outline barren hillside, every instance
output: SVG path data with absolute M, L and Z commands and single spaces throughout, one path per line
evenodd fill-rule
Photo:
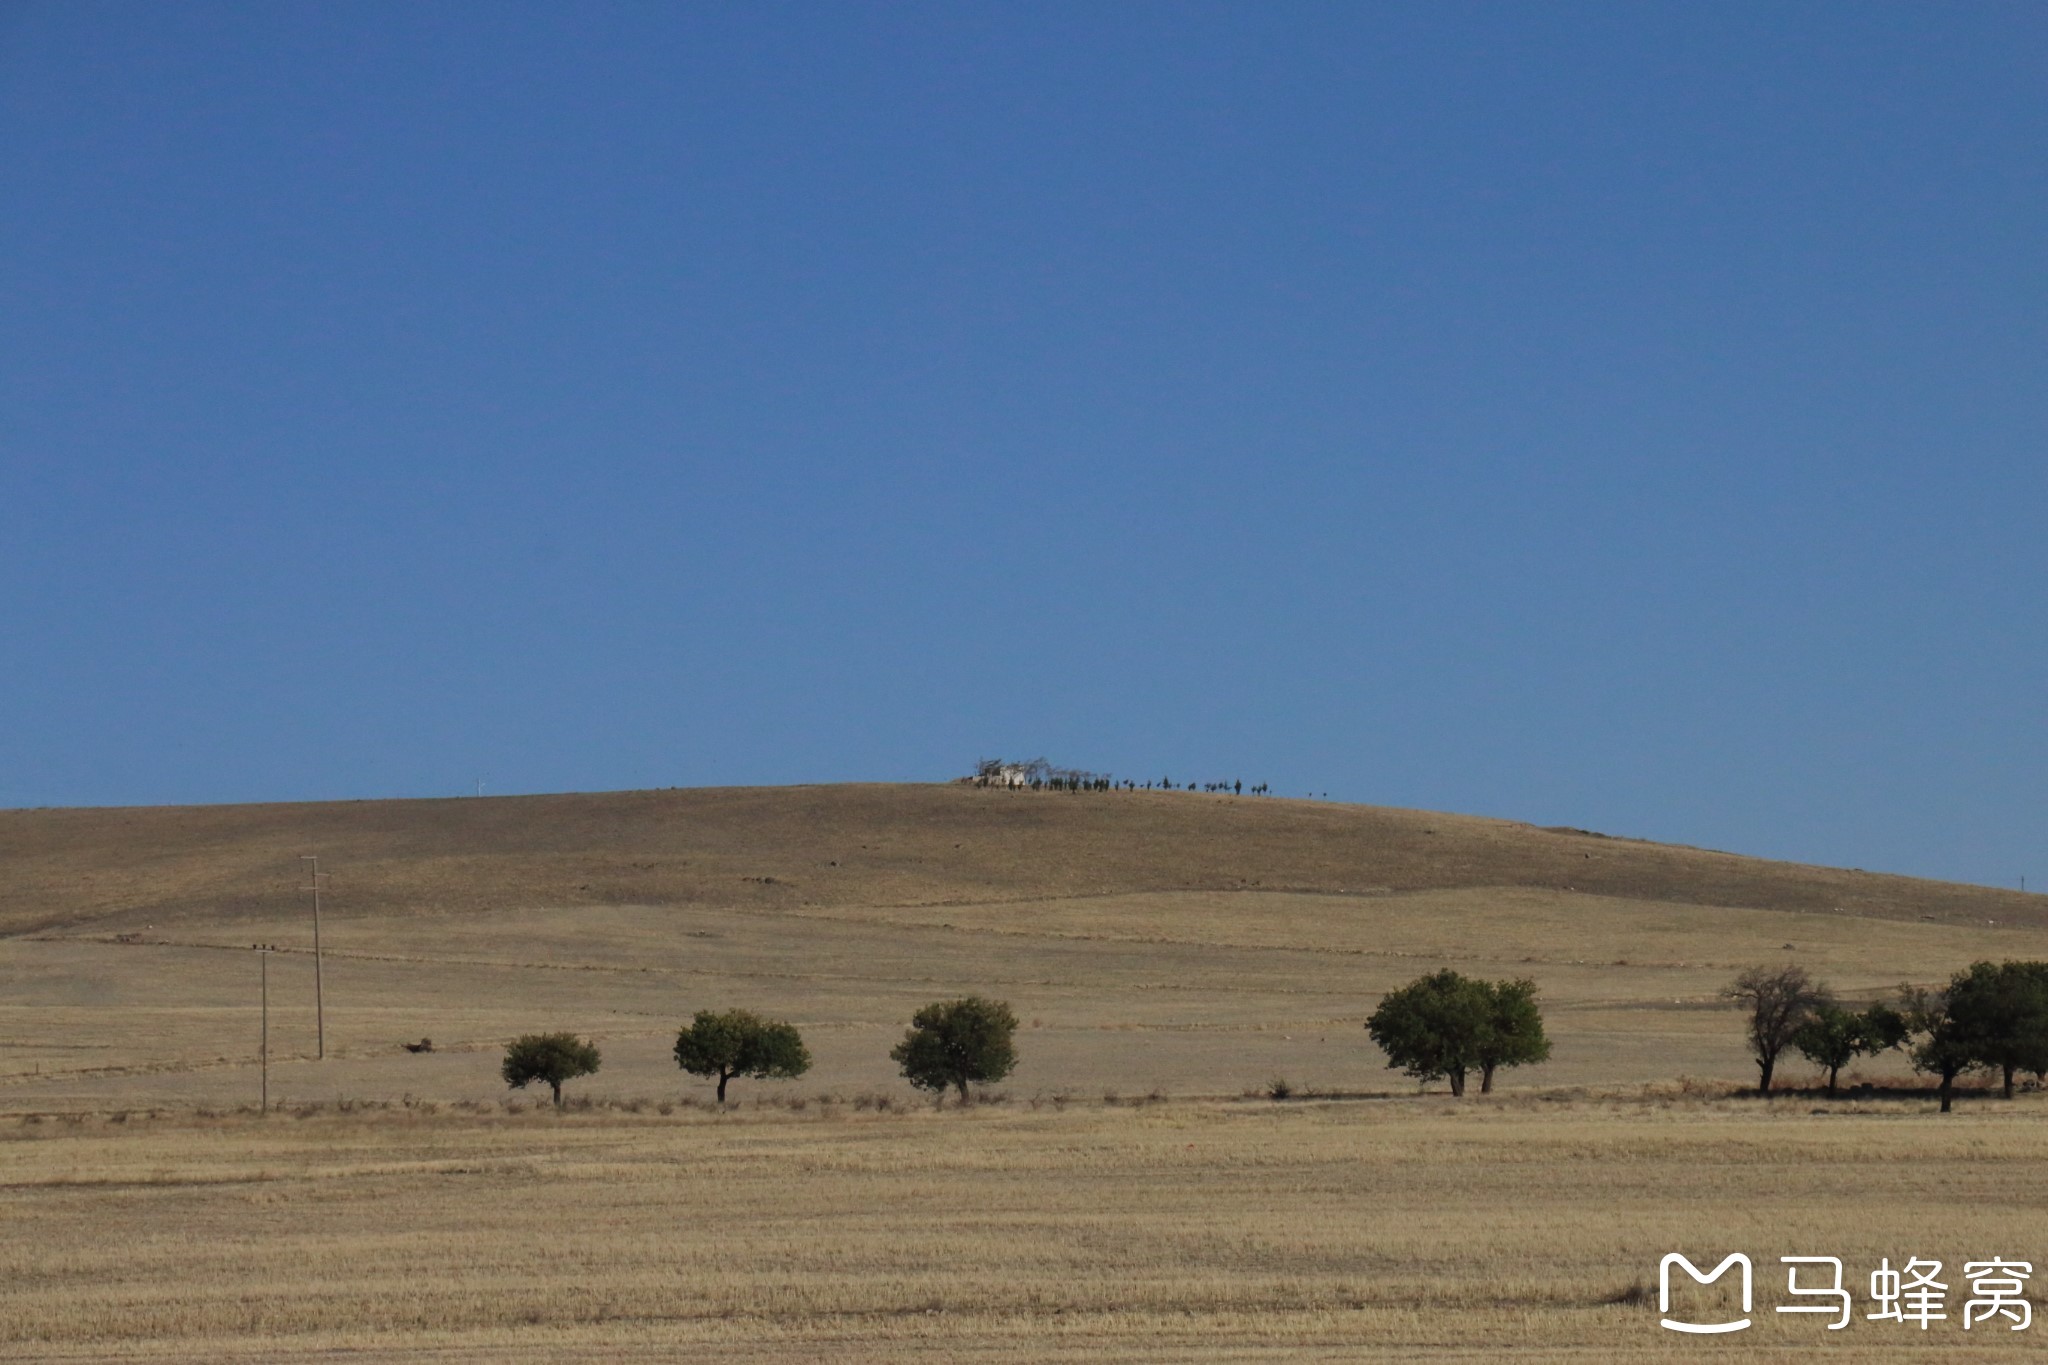
M 337 907 L 350 913 L 406 915 L 615 904 L 778 908 L 961 904 L 1157 892 L 1262 890 L 1357 894 L 1491 887 L 1541 889 L 1649 901 L 1942 921 L 2048 925 L 2042 896 L 1788 863 L 1471 817 L 1296 800 L 1163 792 L 1054 794 L 908 784 L 676 790 L 519 797 L 155 808 L 0 811 L 0 933 L 125 929 L 198 911 L 209 918 L 272 915 L 295 894 L 301 853 L 323 856 Z

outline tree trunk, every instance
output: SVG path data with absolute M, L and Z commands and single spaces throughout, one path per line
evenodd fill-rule
M 1837 1084 L 1839 1069 L 1839 1065 L 1829 1067 L 1829 1074 L 1827 1092 L 1831 1099 L 1837 1096 Z
M 550 1081 L 553 1097 L 554 1105 L 559 1111 L 562 1107 L 563 1103 L 562 1099 L 561 1082 L 557 1081 Z
M 1465 1089 L 1466 1072 L 1464 1068 L 1451 1069 L 1447 1074 L 1453 1097 L 1462 1097 Z
M 716 1101 L 721 1106 L 725 1103 L 727 1084 L 729 1077 L 722 1069 L 718 1080 Z
M 1953 1074 L 1945 1071 L 1941 1077 L 1939 1093 L 1940 1097 L 1940 1113 L 1946 1113 L 1951 1112 Z
M 1491 1094 L 1497 1064 L 1493 1063 L 1484 1063 L 1481 1070 L 1481 1095 Z
M 2003 1087 L 2002 1098 L 2009 1100 L 2014 1096 L 2014 1078 L 2016 1070 L 2016 1064 L 2007 1063 L 2003 1067 Z
M 968 1103 L 969 1080 L 964 1076 L 956 1078 L 956 1084 L 958 1089 L 960 1107 L 965 1108 Z
M 1759 1093 L 1766 1096 L 1770 1094 L 1773 1073 L 1775 1064 L 1775 1055 L 1759 1058 L 1760 1074 L 1760 1080 Z

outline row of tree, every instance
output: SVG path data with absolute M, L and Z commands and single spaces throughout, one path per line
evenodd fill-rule
M 914 1014 L 904 1038 L 889 1054 L 913 1086 L 939 1094 L 954 1087 L 965 1101 L 970 1085 L 999 1081 L 1014 1068 L 1016 1018 L 1007 1003 L 971 996 L 927 1005 Z M 724 1104 L 729 1082 L 735 1079 L 792 1079 L 808 1072 L 812 1061 L 798 1029 L 786 1022 L 761 1018 L 748 1010 L 700 1011 L 678 1033 L 673 1055 L 683 1072 L 715 1081 L 717 1102 Z M 562 1086 L 570 1080 L 598 1072 L 602 1056 L 595 1044 L 572 1033 L 527 1034 L 509 1043 L 501 1068 L 502 1078 L 514 1089 L 541 1082 L 549 1086 L 557 1109 L 563 1105 Z
M 1940 989 L 1901 987 L 1896 1003 L 1880 1001 L 1852 1010 L 1799 965 L 1749 968 L 1723 992 L 1747 1010 L 1747 1034 L 1763 1094 L 1770 1094 L 1779 1058 L 1790 1048 L 1826 1071 L 1828 1094 L 1836 1094 L 1840 1070 L 1858 1057 L 1905 1048 L 1916 1070 L 1938 1077 L 1941 1112 L 1950 1112 L 1956 1079 L 1979 1069 L 1999 1075 L 2007 1099 L 2022 1071 L 2048 1082 L 2048 961 L 1981 961 L 1957 973 Z M 1490 1093 L 1498 1070 L 1542 1062 L 1551 1054 L 1532 980 L 1477 980 L 1445 968 L 1386 994 L 1366 1022 L 1367 1032 L 1396 1068 L 1422 1081 L 1447 1080 L 1453 1096 L 1463 1096 L 1469 1074 L 1479 1073 L 1482 1094 Z M 972 1085 L 1000 1080 L 1014 1069 L 1016 1017 L 1006 1003 L 970 996 L 923 1006 L 890 1056 L 913 1086 L 939 1094 L 955 1088 L 964 1102 Z M 811 1057 L 796 1027 L 742 1010 L 700 1011 L 678 1034 L 673 1053 L 683 1071 L 715 1081 L 720 1104 L 732 1079 L 796 1078 L 810 1069 Z M 597 1072 L 602 1061 L 596 1045 L 568 1033 L 525 1035 L 508 1046 L 501 1073 L 509 1086 L 548 1083 L 559 1108 L 565 1081 Z
M 2016 1075 L 2023 1072 L 2048 1081 L 2048 961 L 1981 961 L 1955 973 L 1943 988 L 1901 987 L 1895 1003 L 1875 1002 L 1858 1011 L 1844 1008 L 1829 989 L 1800 966 L 1756 967 L 1742 973 L 1724 993 L 1748 1010 L 1747 1037 L 1760 1074 L 1759 1092 L 1770 1093 L 1777 1060 L 1790 1047 L 1827 1070 L 1829 1095 L 1836 1094 L 1838 1071 L 1856 1057 L 1904 1047 L 1916 1071 L 1938 1077 L 1941 1112 L 1950 1112 L 1955 1081 L 1968 1072 L 1984 1071 L 2000 1075 L 2004 1097 L 2013 1096 Z
M 1025 761 L 1011 761 L 998 758 L 979 758 L 971 781 L 975 786 L 1054 791 L 1173 790 L 1243 793 L 1248 790 L 1255 795 L 1268 794 L 1270 785 L 1262 782 L 1247 789 L 1241 779 L 1204 782 L 1189 781 L 1182 787 L 1169 777 L 1141 782 L 1134 779 L 1116 779 L 1111 775 L 1076 769 L 1057 768 L 1041 757 Z
M 1531 980 L 1480 981 L 1447 969 L 1421 978 L 1387 995 L 1365 1025 L 1394 1067 L 1422 1081 L 1448 1080 L 1453 1096 L 1464 1095 L 1468 1074 L 1479 1073 L 1482 1093 L 1490 1093 L 1498 1070 L 1544 1061 L 1550 1052 Z M 964 1102 L 972 1085 L 998 1081 L 1014 1070 L 1016 1019 L 1007 1003 L 971 996 L 921 1007 L 890 1056 L 913 1086 L 939 1094 L 955 1088 Z M 812 1059 L 797 1027 L 738 1009 L 700 1012 L 678 1033 L 673 1053 L 681 1070 L 715 1082 L 717 1102 L 725 1103 L 729 1083 L 736 1079 L 792 1079 L 808 1072 Z M 523 1035 L 508 1046 L 500 1073 L 510 1087 L 547 1083 L 558 1108 L 566 1081 L 598 1072 L 602 1056 L 594 1044 L 571 1033 Z

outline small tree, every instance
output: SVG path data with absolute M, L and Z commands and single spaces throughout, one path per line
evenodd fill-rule
M 1950 1010 L 1951 990 L 1968 973 L 1958 973 L 1949 990 L 1927 991 L 1903 987 L 1900 1008 L 1912 1036 L 1924 1035 L 1909 1053 L 1916 1071 L 1939 1077 L 1940 1113 L 1951 1113 L 1954 1081 L 1963 1073 L 1983 1064 L 1976 1054 L 1968 1029 L 1954 1018 Z
M 1832 1000 L 1828 990 L 1797 965 L 1773 968 L 1761 966 L 1746 970 L 1722 993 L 1749 1010 L 1748 1041 L 1760 1072 L 1759 1093 L 1769 1095 L 1776 1061 L 1801 1028 L 1813 1017 L 1819 1006 Z
M 502 1077 L 510 1087 L 522 1089 L 533 1081 L 545 1081 L 551 1088 L 555 1107 L 562 1107 L 562 1086 L 567 1080 L 597 1072 L 601 1064 L 600 1052 L 594 1045 L 570 1033 L 523 1035 L 508 1045 L 501 1069 Z
M 1544 1032 L 1540 1012 L 1535 1001 L 1536 985 L 1531 979 L 1507 981 L 1475 981 L 1487 1005 L 1486 1026 L 1481 1035 L 1475 1053 L 1482 1080 L 1481 1094 L 1491 1093 L 1496 1069 L 1543 1062 L 1548 1059 L 1552 1047 Z
M 941 1095 L 948 1086 L 956 1087 L 964 1103 L 970 1083 L 994 1082 L 1009 1074 L 1016 1062 L 1013 1035 L 1018 1023 L 1007 1003 L 974 996 L 929 1004 L 915 1012 L 910 1029 L 890 1055 L 913 1086 Z
M 1816 1006 L 1812 1017 L 1793 1034 L 1792 1044 L 1806 1059 L 1828 1071 L 1827 1087 L 1830 1098 L 1837 1094 L 1839 1070 L 1859 1055 L 1874 1055 L 1900 1045 L 1907 1035 L 1906 1019 L 1896 1010 L 1879 1002 L 1860 1012 L 1853 1012 L 1827 1001 Z
M 1374 1042 L 1387 1054 L 1389 1068 L 1400 1068 L 1419 1080 L 1448 1079 L 1453 1096 L 1463 1096 L 1468 1071 L 1483 1068 L 1482 1055 L 1493 1007 L 1484 983 L 1472 981 L 1447 969 L 1418 979 L 1384 997 L 1365 1025 Z
M 690 1025 L 680 1029 L 674 1050 L 677 1063 L 685 1072 L 717 1080 L 717 1102 L 723 1105 L 730 1078 L 789 1079 L 808 1071 L 811 1059 L 797 1029 L 788 1023 L 764 1020 L 744 1009 L 724 1012 L 698 1011 Z

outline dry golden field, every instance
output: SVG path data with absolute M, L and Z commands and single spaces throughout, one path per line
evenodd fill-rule
M 1829 1346 L 1856 1360 L 1933 1353 L 1972 1359 L 2038 1354 L 2037 1332 L 1959 1326 L 1965 1283 L 1951 1275 L 1951 1318 L 1927 1330 L 1859 1319 L 1837 1334 L 1814 1318 L 1785 1316 L 1778 1255 L 1835 1254 L 1856 1288 L 1878 1260 L 2040 1258 L 2048 1116 L 2032 1099 L 1936 1120 L 1925 1107 L 1831 1112 L 1665 1097 L 1332 1102 L 1202 1101 L 876 1112 L 809 1100 L 801 1110 L 474 1114 L 417 1108 L 304 1117 L 48 1121 L 0 1129 L 0 1195 L 7 1213 L 0 1355 L 58 1360 L 924 1360 L 1795 1359 Z M 1756 1325 L 1739 1340 L 1682 1338 L 1658 1328 L 1655 1302 L 1623 1302 L 1672 1249 L 1706 1264 L 1742 1249 L 1758 1262 Z
M 2024 1351 L 2036 1333 L 1960 1328 L 1964 1282 L 1952 1276 L 1952 1319 L 1930 1329 L 1785 1316 L 1780 1254 L 1839 1254 L 1858 1293 L 1879 1256 L 2039 1262 L 2048 1118 L 2040 1100 L 1970 1101 L 1946 1120 L 1920 1099 L 1756 1103 L 1727 1093 L 1750 1076 L 1737 1019 L 1716 993 L 1742 966 L 1797 960 L 1852 996 L 1938 978 L 1978 957 L 2048 957 L 2042 897 L 1756 860 L 1469 817 L 1191 794 L 1018 794 L 945 786 L 880 786 L 168 810 L 0 811 L 0 1359 L 1267 1359 L 1759 1359 L 1829 1348 L 1855 1357 Z M 1458 1104 L 1389 1072 L 1360 1027 L 1383 991 L 1439 966 L 1539 982 L 1555 1058 Z M 918 1003 L 972 991 L 1007 998 L 1025 1023 L 1002 1103 L 935 1113 L 896 1078 L 885 1054 Z M 668 1051 L 692 1011 L 732 1005 L 796 1021 L 816 1061 L 801 1081 L 734 1084 L 737 1109 L 716 1114 Z M 1757 1259 L 1757 1326 L 1727 1339 L 1683 1338 L 1656 1326 L 1657 1258 L 1681 1250 L 1705 1265 L 1736 1249 Z M 568 1088 L 591 1106 L 558 1116 L 506 1095 L 495 1066 L 511 1034 L 566 1027 L 597 1038 L 605 1067 Z M 313 1061 L 311 938 L 297 856 L 323 858 L 328 1059 Z M 271 942 L 271 1095 L 283 1112 L 257 1117 L 257 941 Z M 1257 1097 L 1284 1076 L 1297 1099 Z M 1647 1282 L 1652 1303 L 1613 1302 Z

